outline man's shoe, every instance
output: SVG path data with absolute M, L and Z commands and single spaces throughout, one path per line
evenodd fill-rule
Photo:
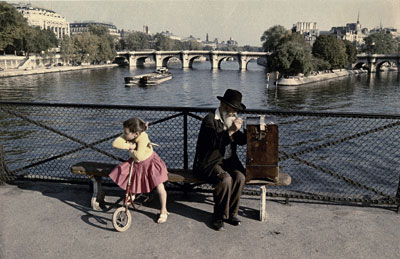
M 241 224 L 241 221 L 235 216 L 233 216 L 226 221 L 226 222 L 232 225 L 237 226 Z
M 214 229 L 218 231 L 223 230 L 224 230 L 224 224 L 223 220 L 219 219 L 221 220 L 213 220 L 212 224 L 213 228 Z

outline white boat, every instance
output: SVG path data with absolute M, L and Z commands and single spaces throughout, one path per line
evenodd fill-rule
M 140 75 L 133 76 L 127 77 L 124 78 L 126 87 L 135 86 L 145 86 L 159 84 L 173 78 L 172 73 L 168 71 L 168 69 L 164 67 L 162 67 L 153 72 Z

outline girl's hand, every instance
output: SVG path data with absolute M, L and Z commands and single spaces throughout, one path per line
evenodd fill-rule
M 131 145 L 130 143 L 129 150 L 132 151 L 130 150 L 135 150 L 136 148 L 136 143 L 132 143 Z
M 149 126 L 149 122 L 145 122 L 145 130 L 147 130 Z

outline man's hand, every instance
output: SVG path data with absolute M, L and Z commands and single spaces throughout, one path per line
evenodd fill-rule
M 228 133 L 230 137 L 231 136 L 241 128 L 243 123 L 243 119 L 239 117 L 237 118 L 233 121 L 232 126 L 228 129 Z

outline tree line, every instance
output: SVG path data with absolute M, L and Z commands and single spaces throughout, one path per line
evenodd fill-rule
M 335 38 L 333 35 L 321 35 L 317 37 L 312 47 L 306 41 L 303 36 L 298 33 L 291 32 L 280 25 L 275 25 L 264 32 L 260 39 L 265 52 L 270 52 L 271 54 L 268 58 L 267 62 L 269 71 L 279 71 L 282 75 L 292 76 L 300 73 L 307 75 L 314 71 L 320 71 L 345 68 L 356 61 L 356 57 L 358 50 L 352 42 Z M 393 38 L 391 34 L 382 31 L 371 34 L 364 39 L 365 42 L 360 51 L 373 54 L 392 54 L 400 52 L 400 38 Z
M 5 2 L 0 2 L 0 53 L 28 54 L 52 55 L 52 48 L 60 47 L 60 54 L 67 63 L 77 64 L 86 63 L 97 64 L 104 63 L 114 60 L 117 50 L 128 50 L 133 51 L 146 49 L 165 50 L 211 50 L 211 46 L 206 46 L 196 40 L 186 41 L 174 40 L 160 33 L 150 35 L 140 32 L 128 33 L 120 39 L 110 35 L 106 27 L 96 26 L 91 25 L 88 32 L 84 32 L 71 37 L 66 36 L 59 41 L 50 29 L 43 30 L 39 28 L 30 27 L 24 17 L 11 5 Z M 277 71 L 285 75 L 309 74 L 313 71 L 320 71 L 346 67 L 350 64 L 355 62 L 358 50 L 350 41 L 338 39 L 331 35 L 320 35 L 311 47 L 300 34 L 291 32 L 280 25 L 276 25 L 265 31 L 261 37 L 262 48 L 247 46 L 240 47 L 233 45 L 225 46 L 218 49 L 232 51 L 264 51 L 273 53 L 268 57 L 268 66 L 270 70 Z M 362 51 L 375 54 L 383 53 L 387 54 L 399 52 L 399 39 L 394 39 L 389 33 L 379 32 L 370 35 L 364 39 L 365 41 Z
M 140 32 L 127 33 L 122 39 L 109 35 L 107 27 L 96 26 L 90 25 L 88 32 L 84 32 L 70 37 L 65 35 L 62 39 L 58 40 L 53 32 L 49 29 L 43 29 L 29 26 L 25 18 L 11 5 L 5 2 L 0 2 L 0 54 L 4 54 L 27 55 L 34 54 L 46 56 L 55 54 L 54 48 L 58 47 L 62 58 L 68 63 L 73 64 L 89 63 L 94 64 L 98 64 L 113 61 L 118 50 L 128 50 L 132 51 L 145 49 L 166 50 L 211 50 L 210 46 L 205 46 L 201 43 L 194 40 L 186 41 L 174 40 L 160 33 L 154 35 L 150 35 Z M 224 46 L 218 50 L 233 50 L 260 51 L 261 49 L 248 46 L 241 47 L 235 46 Z

